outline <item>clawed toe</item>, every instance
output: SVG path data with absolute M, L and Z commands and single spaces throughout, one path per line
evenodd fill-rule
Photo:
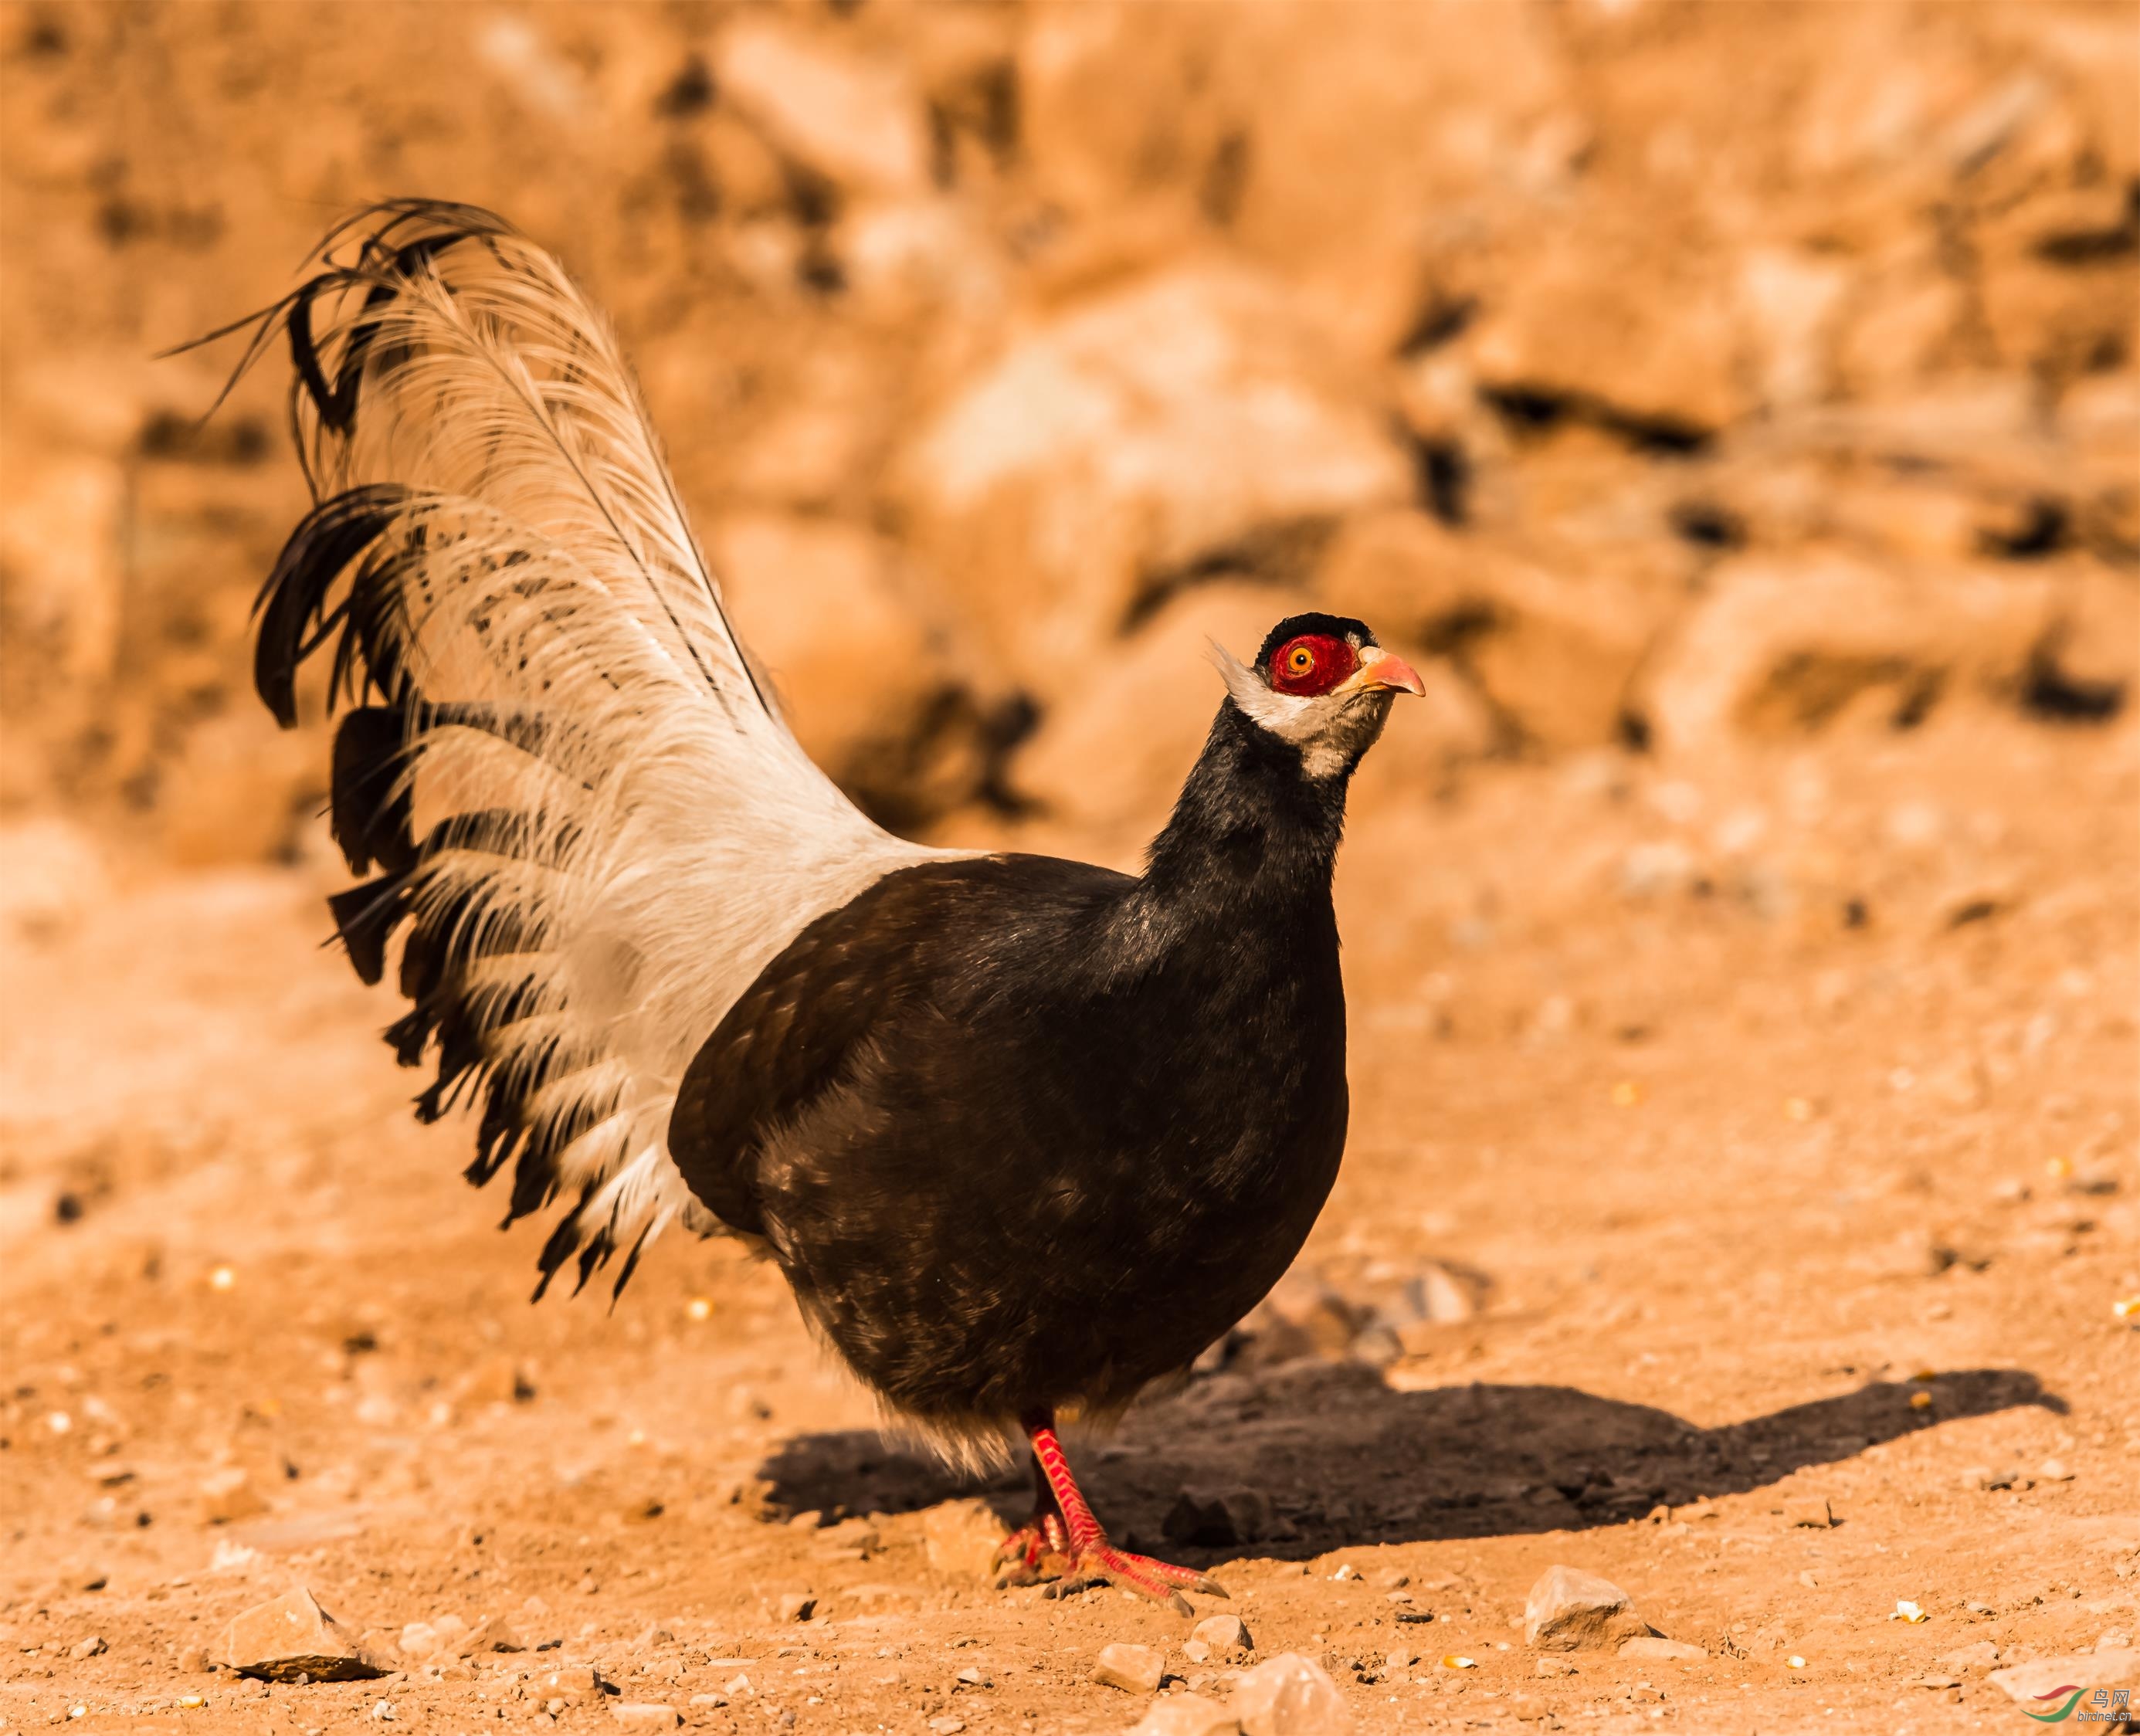
M 1181 1591 L 1186 1590 L 1224 1598 L 1228 1595 L 1217 1582 L 1200 1572 L 1122 1551 L 1102 1542 L 1065 1564 L 1068 1571 L 1045 1594 L 1055 1597 L 1068 1596 L 1097 1584 L 1112 1583 L 1166 1605 L 1184 1615 L 1195 1613 Z
M 1117 1548 L 1111 1543 L 1072 1479 L 1054 1434 L 1051 1414 L 1042 1412 L 1024 1422 L 1035 1457 L 1037 1512 L 1032 1522 L 1003 1541 L 991 1562 L 998 1590 L 1048 1582 L 1043 1595 L 1051 1599 L 1066 1597 L 1093 1585 L 1111 1583 L 1164 1604 L 1185 1616 L 1195 1613 L 1182 1592 L 1190 1591 L 1224 1599 L 1229 1594 L 1205 1573 Z

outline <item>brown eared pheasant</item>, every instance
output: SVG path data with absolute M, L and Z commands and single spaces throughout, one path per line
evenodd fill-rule
M 1107 1416 L 1190 1362 L 1264 1297 L 1300 1249 L 1336 1178 L 1347 1127 L 1345 1008 L 1330 885 L 1350 776 L 1417 674 L 1356 620 L 1313 613 L 1279 622 L 1249 664 L 1220 653 L 1226 697 L 1141 875 L 1036 856 L 931 849 L 887 835 L 851 804 L 797 744 L 767 681 L 730 627 L 611 329 L 551 256 L 483 210 L 413 200 L 376 208 L 330 235 L 309 281 L 253 321 L 243 370 L 279 336 L 294 362 L 293 428 L 317 504 L 289 537 L 259 605 L 256 684 L 279 720 L 295 723 L 300 666 L 321 655 L 334 709 L 331 825 L 360 883 L 331 900 L 342 944 L 367 983 L 394 969 L 409 1009 L 386 1033 L 404 1065 L 436 1067 L 416 1111 L 429 1121 L 465 1100 L 475 1111 L 474 1183 L 511 1170 L 509 1220 L 565 1202 L 541 1255 L 542 1285 L 569 1263 L 580 1283 L 619 1255 L 618 1289 L 664 1227 L 747 1238 L 782 1270 L 812 1327 L 897 1417 L 967 1458 L 1030 1445 L 1038 1508 L 999 1554 L 1004 1582 L 1109 1581 L 1177 1604 L 1206 1577 L 1114 1547 L 1077 1488 L 1055 1432 L 1058 1415 Z

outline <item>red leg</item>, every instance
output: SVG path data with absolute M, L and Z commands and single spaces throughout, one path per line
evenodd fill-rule
M 1004 1581 L 1029 1583 L 1049 1554 L 1061 1558 L 1062 1576 L 1048 1595 L 1059 1596 L 1096 1582 L 1112 1582 L 1171 1605 L 1183 1613 L 1193 1613 L 1180 1588 L 1224 1597 L 1225 1590 L 1203 1573 L 1115 1548 L 1072 1478 L 1049 1413 L 1040 1413 L 1024 1420 L 1042 1486 L 1053 1511 L 1043 1508 L 1027 1528 L 1005 1541 L 998 1559 L 1017 1546 L 1023 1572 L 1014 1567 Z

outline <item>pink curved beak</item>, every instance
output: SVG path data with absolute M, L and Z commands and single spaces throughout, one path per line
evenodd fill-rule
M 1361 665 L 1350 683 L 1363 689 L 1384 689 L 1424 696 L 1424 684 L 1419 674 L 1404 659 L 1381 647 L 1363 648 Z

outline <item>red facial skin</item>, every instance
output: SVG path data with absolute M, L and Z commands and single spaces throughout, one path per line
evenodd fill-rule
M 1274 691 L 1293 695 L 1312 697 L 1325 694 L 1356 672 L 1359 666 L 1358 652 L 1347 640 L 1318 633 L 1300 635 L 1278 647 L 1271 656 L 1268 679 Z

